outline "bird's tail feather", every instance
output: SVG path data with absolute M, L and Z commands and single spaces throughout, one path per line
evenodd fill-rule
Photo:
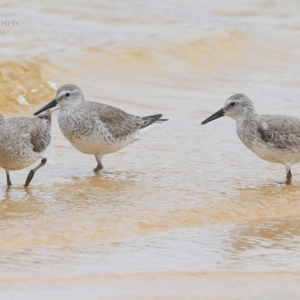
M 157 115 L 146 116 L 142 118 L 144 121 L 144 123 L 141 128 L 144 128 L 149 126 L 154 123 L 161 123 L 165 121 L 168 121 L 168 119 L 161 119 L 162 115 L 163 114 L 155 114 Z

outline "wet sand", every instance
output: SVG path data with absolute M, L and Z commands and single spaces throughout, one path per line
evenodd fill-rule
M 0 110 L 5 116 L 30 115 L 54 97 L 56 88 L 65 83 L 75 83 L 81 87 L 87 100 L 108 103 L 133 114 L 144 115 L 162 113 L 169 121 L 155 127 L 139 141 L 116 153 L 103 157 L 105 171 L 98 175 L 92 173 L 96 163 L 94 157 L 81 154 L 64 139 L 57 125 L 57 112 L 53 113 L 52 143 L 45 153 L 48 163 L 37 172 L 29 188 L 24 190 L 23 185 L 30 168 L 11 173 L 12 189 L 6 190 L 5 170 L 0 181 L 0 275 L 1 299 L 21 298 L 40 299 L 62 298 L 67 299 L 98 298 L 121 299 L 297 299 L 300 293 L 300 220 L 300 175 L 299 166 L 293 166 L 293 184 L 288 186 L 277 183 L 285 179 L 285 167 L 262 161 L 242 145 L 236 134 L 234 121 L 226 117 L 201 127 L 201 121 L 221 108 L 226 98 L 235 93 L 244 93 L 253 100 L 259 113 L 298 115 L 300 81 L 298 75 L 300 22 L 297 14 L 300 5 L 282 2 L 229 1 L 209 3 L 200 1 L 155 1 L 139 3 L 132 1 L 96 4 L 92 1 L 80 1 L 76 8 L 62 2 L 44 5 L 33 1 L 23 2 L 15 0 L 0 5 L 0 18 L 20 18 L 21 24 L 0 37 L 3 47 L 0 58 Z

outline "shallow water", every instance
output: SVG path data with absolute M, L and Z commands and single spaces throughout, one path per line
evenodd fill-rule
M 104 157 L 105 172 L 94 175 L 95 159 L 78 152 L 64 139 L 58 128 L 55 111 L 53 115 L 52 143 L 45 153 L 48 160 L 46 166 L 39 170 L 28 189 L 22 187 L 30 168 L 10 174 L 14 186 L 6 191 L 4 170 L 2 176 L 0 194 L 0 290 L 1 299 L 24 298 L 97 299 L 101 296 L 112 299 L 298 299 L 300 294 L 300 220 L 300 175 L 299 166 L 293 166 L 293 185 L 287 186 L 277 183 L 285 179 L 285 167 L 260 160 L 242 145 L 236 134 L 234 120 L 223 118 L 201 127 L 200 122 L 219 109 L 230 95 L 241 92 L 249 96 L 255 103 L 258 112 L 298 116 L 300 26 L 299 15 L 300 3 L 281 1 L 206 1 L 100 1 L 77 1 L 75 6 L 58 0 L 47 4 L 30 1 L 13 0 L 0 4 L 0 19 L 20 19 L 20 26 L 2 26 L 0 60 L 0 111 L 6 115 L 30 115 L 54 97 L 56 88 L 65 83 L 79 84 L 88 100 L 108 103 L 133 114 L 146 115 L 161 113 L 171 120 L 154 128 L 142 139 L 117 153 Z

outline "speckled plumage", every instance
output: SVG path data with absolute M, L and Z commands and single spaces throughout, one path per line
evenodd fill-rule
M 5 119 L 0 113 L 0 167 L 6 170 L 8 187 L 11 183 L 9 177 L 9 170 L 20 170 L 31 165 L 41 158 L 45 149 L 48 147 L 51 141 L 50 131 L 51 127 L 51 116 L 50 111 L 40 116 L 31 118 L 23 117 L 17 117 Z M 27 178 L 25 186 L 28 186 L 36 170 L 31 173 L 31 178 Z M 46 162 L 45 159 L 43 165 Z
M 280 115 L 260 115 L 255 112 L 253 102 L 246 96 L 242 94 L 236 94 L 227 99 L 222 109 L 217 112 L 202 122 L 203 125 L 219 117 L 226 115 L 236 120 L 236 130 L 239 137 L 246 147 L 248 148 L 261 158 L 274 163 L 280 163 L 284 165 L 286 169 L 287 175 L 286 183 L 290 183 L 292 176 L 290 168 L 294 164 L 300 162 L 300 119 L 295 117 Z
M 148 129 L 160 122 L 166 121 L 166 119 L 161 119 L 161 114 L 151 116 L 141 117 L 128 114 L 118 108 L 95 102 L 85 101 L 84 97 L 81 90 L 78 86 L 71 84 L 67 84 L 58 89 L 55 99 L 38 111 L 35 115 L 47 109 L 58 105 L 60 109 L 58 117 L 58 121 L 60 129 L 68 141 L 78 150 L 83 153 L 95 156 L 98 164 L 94 171 L 96 172 L 103 168 L 101 161 L 103 155 L 109 154 L 119 150 L 139 139 L 146 133 Z

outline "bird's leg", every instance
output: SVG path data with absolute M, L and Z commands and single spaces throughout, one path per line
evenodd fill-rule
M 97 155 L 99 156 L 95 156 L 97 163 L 97 165 L 95 169 L 94 170 L 95 173 L 98 172 L 103 169 L 103 166 L 101 162 L 102 156 L 103 155 Z
M 286 179 L 286 183 L 287 185 L 291 184 L 292 178 L 292 174 L 290 168 L 288 166 L 284 166 L 286 167 L 287 174 Z
M 10 175 L 8 170 L 6 170 L 7 185 L 9 188 L 12 184 L 10 179 Z
M 291 184 L 292 179 L 292 175 L 290 169 L 287 173 L 286 182 L 286 184 Z
M 30 171 L 27 177 L 24 187 L 28 187 L 30 183 L 33 178 L 36 171 L 40 168 L 46 164 L 47 160 L 46 158 L 42 158 L 41 163 L 35 168 Z

